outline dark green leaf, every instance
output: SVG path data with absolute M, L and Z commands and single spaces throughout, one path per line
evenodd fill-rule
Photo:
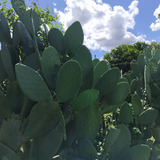
M 58 53 L 55 49 L 54 47 L 49 47 L 46 49 L 45 50 L 42 55 L 41 62 L 41 66 L 42 72 L 47 83 L 52 89 L 54 89 L 56 85 L 56 81 L 58 69 L 60 68 L 60 58 Z
M 61 68 L 59 72 L 57 77 L 56 88 L 56 92 L 58 100 L 61 103 L 67 101 L 71 99 L 76 95 L 80 88 L 81 84 L 81 70 L 80 66 L 76 61 L 72 60 L 66 62 Z
M 48 40 L 51 46 L 52 46 L 59 52 L 61 52 L 63 49 L 63 36 L 62 32 L 58 29 L 57 28 L 53 28 L 49 31 L 48 36 Z
M 80 64 L 82 72 L 82 83 L 81 90 L 91 89 L 90 88 L 92 87 L 93 75 L 93 70 L 92 59 L 91 54 L 87 47 L 83 45 L 79 47 L 75 53 L 75 54 L 73 59 L 77 61 L 78 61 L 79 65 Z
M 64 38 L 64 45 L 65 49 L 70 49 L 74 51 L 81 45 L 82 45 L 84 37 L 84 36 L 81 24 L 77 21 L 75 22 L 69 27 L 65 33 Z
M 72 105 L 72 109 L 75 110 L 80 110 L 87 107 L 93 103 L 98 99 L 99 93 L 97 90 L 93 89 L 88 89 L 90 90 L 86 90 L 82 92 L 73 100 Z
M 156 119 L 158 115 L 158 110 L 156 109 L 148 109 L 144 111 L 139 115 L 139 118 L 138 116 L 137 121 L 139 124 L 146 125 L 152 124 Z
M 147 145 L 146 145 L 140 144 L 142 145 L 138 145 L 131 147 L 130 151 L 129 160 L 149 160 L 150 154 L 150 147 Z
M 51 99 L 51 94 L 46 84 L 40 74 L 31 68 L 22 64 L 16 64 L 15 68 L 16 72 L 16 76 L 20 87 L 26 96 L 27 96 L 31 99 L 35 101 L 45 101 Z
M 120 122 L 126 125 L 132 122 L 133 121 L 132 110 L 131 106 L 126 102 L 124 102 L 121 107 L 120 110 L 120 115 L 119 119 L 120 117 Z
M 29 141 L 31 139 L 37 138 L 44 135 L 56 127 L 61 117 L 61 114 L 60 109 L 57 103 L 49 101 L 50 102 L 40 102 L 34 105 L 29 116 L 29 120 L 22 139 L 25 142 Z

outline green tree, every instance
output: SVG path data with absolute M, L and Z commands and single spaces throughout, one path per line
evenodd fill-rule
M 32 8 L 39 16 L 41 20 L 40 23 L 41 27 L 39 29 L 39 33 L 38 31 L 39 37 L 39 38 L 43 39 L 43 40 L 45 44 L 46 39 L 45 35 L 44 25 L 48 28 L 54 28 L 54 27 L 58 28 L 62 31 L 63 31 L 63 27 L 62 23 L 59 22 L 59 18 L 58 15 L 54 13 L 53 9 L 49 9 L 49 7 L 42 9 L 39 4 L 39 1 L 37 0 L 32 0 L 30 5 L 29 7 L 25 6 L 24 6 L 26 10 L 29 10 L 29 8 Z M 6 0 L 1 0 L 0 5 L 0 13 L 3 13 L 6 18 L 8 23 L 11 30 L 13 30 L 14 23 L 18 20 L 18 16 L 14 9 L 13 8 L 10 1 Z
M 160 43 L 156 42 L 157 41 L 152 41 L 148 47 L 149 50 L 152 51 L 150 50 L 155 50 L 160 49 Z
M 130 63 L 132 60 L 136 60 L 139 54 L 142 53 L 144 48 L 148 46 L 150 46 L 144 42 L 136 42 L 136 43 L 132 45 L 128 44 L 123 44 L 119 46 L 114 49 L 111 50 L 111 53 L 106 53 L 103 58 L 109 62 L 110 62 L 111 66 L 113 67 L 117 67 L 123 71 L 124 72 L 126 72 L 130 70 Z

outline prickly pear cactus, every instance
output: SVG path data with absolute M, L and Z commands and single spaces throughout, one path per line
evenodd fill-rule
M 117 68 L 111 68 L 108 62 L 96 59 L 92 60 L 91 54 L 87 47 L 83 44 L 84 36 L 82 27 L 79 22 L 75 22 L 68 28 L 64 34 L 59 30 L 55 28 L 50 29 L 46 35 L 47 41 L 46 46 L 42 45 L 38 34 L 41 19 L 33 9 L 27 11 L 24 0 L 10 0 L 19 18 L 13 25 L 13 37 L 11 37 L 11 32 L 3 13 L 0 13 L 0 41 L 2 44 L 2 48 L 0 52 L 0 159 L 5 160 L 92 160 L 96 159 L 103 160 L 115 160 L 119 159 L 126 160 L 149 160 L 150 155 L 150 147 L 146 141 L 153 135 L 156 142 L 160 141 L 158 134 L 160 129 L 155 129 L 160 123 L 157 119 L 159 116 L 159 110 L 160 102 L 159 97 L 160 89 L 159 80 L 160 82 L 159 52 L 155 52 L 151 56 L 149 51 L 145 50 L 143 54 L 139 56 L 137 61 L 132 64 L 132 72 L 125 75 Z M 108 126 L 103 122 L 104 117 L 111 118 L 115 127 Z M 97 137 L 100 136 L 103 128 L 104 137 L 99 141 Z M 137 134 L 142 135 L 142 141 L 139 141 Z M 139 132 L 134 129 L 142 128 Z M 153 133 L 148 134 L 150 128 Z M 118 115 L 115 122 L 115 115 Z M 154 122 L 157 126 L 153 127 Z M 100 143 L 101 147 L 97 148 Z

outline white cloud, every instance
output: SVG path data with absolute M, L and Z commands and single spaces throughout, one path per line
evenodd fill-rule
M 155 23 L 152 23 L 150 26 L 150 27 L 152 31 L 156 31 L 160 30 L 160 22 L 158 18 L 158 16 L 160 13 L 160 4 L 156 10 L 155 10 L 153 15 L 157 18 L 156 19 Z
M 56 6 L 57 4 L 53 2 L 53 5 Z
M 101 4 L 102 2 L 102 0 L 96 0 L 96 2 Z
M 133 0 L 129 7 L 128 5 L 128 10 L 126 10 L 121 6 L 115 6 L 112 8 L 109 4 L 101 2 L 103 1 L 101 0 L 67 0 L 65 1 L 67 6 L 63 12 L 61 11 L 57 11 L 60 16 L 60 21 L 64 24 L 64 28 L 66 29 L 75 21 L 79 21 L 82 25 L 85 37 L 84 44 L 89 48 L 93 50 L 97 50 L 95 49 L 107 51 L 121 44 L 125 43 L 132 44 L 130 43 L 135 43 L 137 41 L 144 41 L 146 36 L 142 35 L 136 36 L 129 31 L 127 30 L 130 29 L 134 29 L 135 24 L 135 20 L 134 17 L 139 14 L 138 4 L 138 0 Z

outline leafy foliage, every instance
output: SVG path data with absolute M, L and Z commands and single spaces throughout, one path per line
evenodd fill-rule
M 136 42 L 135 44 L 131 45 L 127 44 L 123 44 L 119 46 L 114 49 L 111 50 L 111 53 L 107 53 L 104 55 L 104 59 L 105 59 L 110 63 L 112 67 L 117 67 L 121 70 L 123 70 L 123 72 L 126 72 L 130 70 L 130 63 L 132 60 L 136 60 L 139 54 L 142 53 L 144 48 L 148 46 L 149 45 L 144 42 Z
M 55 27 L 60 29 L 62 32 L 63 28 L 63 25 L 58 21 L 59 19 L 58 15 L 54 13 L 53 9 L 49 9 L 49 7 L 42 9 L 39 5 L 39 4 L 38 0 L 34 1 L 31 1 L 30 6 L 28 7 L 23 4 L 26 4 L 22 1 L 20 1 L 21 9 L 25 10 L 29 10 L 29 8 L 32 8 L 39 16 L 41 20 L 40 23 L 40 27 L 38 32 L 39 38 L 43 39 L 43 42 L 46 43 L 47 41 L 46 32 L 48 32 L 48 29 L 51 28 Z M 17 3 L 12 7 L 9 1 L 7 0 L 2 0 L 0 3 L 0 13 L 3 13 L 7 20 L 9 26 L 13 31 L 14 26 L 13 24 L 19 19 L 17 14 L 18 12 L 14 10 L 14 9 L 17 4 Z M 14 2 L 18 2 L 19 1 L 12 0 L 12 4 Z

